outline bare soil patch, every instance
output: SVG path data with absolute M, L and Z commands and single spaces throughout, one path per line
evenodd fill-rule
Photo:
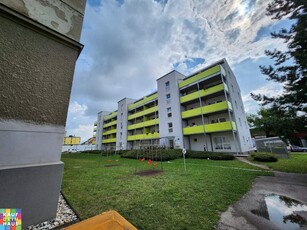
M 164 171 L 162 170 L 143 170 L 145 171 L 140 171 L 135 173 L 135 175 L 144 176 L 151 176 L 160 174 Z

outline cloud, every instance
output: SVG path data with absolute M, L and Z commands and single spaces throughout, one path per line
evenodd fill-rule
M 268 83 L 262 86 L 261 87 L 249 92 L 249 93 L 243 95 L 242 98 L 244 104 L 245 110 L 248 113 L 256 113 L 256 110 L 260 109 L 256 101 L 251 98 L 250 93 L 266 95 L 266 96 L 271 97 L 281 95 L 283 92 L 283 88 L 281 84 L 277 84 L 273 82 L 266 82 Z
M 69 111 L 67 126 L 71 129 L 80 125 L 88 125 L 94 122 L 97 113 L 101 110 L 112 111 L 116 109 L 117 101 L 125 97 L 137 99 L 152 92 L 156 89 L 156 79 L 172 70 L 175 63 L 178 63 L 178 69 L 184 73 L 189 73 L 225 57 L 231 65 L 237 64 L 248 58 L 256 60 L 264 56 L 265 49 L 284 46 L 280 41 L 271 39 L 267 37 L 256 38 L 259 30 L 276 22 L 265 16 L 265 9 L 267 5 L 267 0 L 229 0 L 225 1 L 193 0 L 169 0 L 157 1 L 129 0 L 121 1 L 105 0 L 99 3 L 87 4 L 81 40 L 85 47 L 78 60 L 72 90 L 71 103 L 78 103 L 83 114 L 78 117 L 79 123 L 72 123 L 73 115 L 73 109 Z M 199 63 L 195 66 L 189 66 L 187 60 L 202 58 L 206 61 Z

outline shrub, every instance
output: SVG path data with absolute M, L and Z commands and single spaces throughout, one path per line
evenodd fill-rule
M 186 156 L 188 158 L 202 159 L 219 160 L 233 160 L 234 158 L 234 156 L 230 154 L 226 153 L 218 152 L 214 152 L 200 151 L 196 151 L 188 150 Z
M 86 151 L 82 151 L 82 153 L 91 154 L 101 154 L 101 150 L 84 150 Z
M 132 159 L 143 158 L 143 156 L 146 160 L 149 159 L 167 161 L 182 158 L 182 150 L 180 149 L 164 149 L 160 150 L 157 150 L 157 156 L 153 150 L 153 154 L 149 151 L 147 152 L 143 150 L 131 150 L 122 154 L 121 158 L 128 158 Z M 186 158 L 204 159 L 219 160 L 233 160 L 235 156 L 225 153 L 210 152 L 198 151 L 194 151 L 188 150 L 186 154 Z
M 259 153 L 253 153 L 250 155 L 250 159 L 255 161 L 264 162 L 274 162 L 278 161 L 278 159 L 275 154 L 271 153 L 261 152 L 257 152 Z
M 87 151 L 83 151 L 82 153 L 89 154 L 98 154 L 104 156 L 110 156 L 115 155 L 116 152 L 116 155 L 121 155 L 126 152 L 130 150 L 120 150 L 114 151 L 116 150 L 109 151 L 93 150 L 85 150 Z
M 145 158 L 146 160 L 150 159 L 160 161 L 160 160 L 165 161 L 167 161 L 177 159 L 182 157 L 182 150 L 180 149 L 167 149 L 169 150 L 162 149 L 158 149 L 156 153 L 155 150 L 131 150 L 124 153 L 120 156 L 123 158 L 137 159 L 137 157 L 140 158 Z

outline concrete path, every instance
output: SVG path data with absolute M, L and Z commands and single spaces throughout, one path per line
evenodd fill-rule
M 263 176 L 256 178 L 249 192 L 243 196 L 240 200 L 233 205 L 230 206 L 226 212 L 222 213 L 217 229 L 223 230 L 234 229 L 244 230 L 263 229 L 280 229 L 266 218 L 252 213 L 252 210 L 263 210 L 263 208 L 267 208 L 264 197 L 268 195 L 275 194 L 285 196 L 296 200 L 305 204 L 307 204 L 307 174 L 298 174 L 290 173 L 274 172 L 275 177 L 267 176 Z M 300 212 L 300 215 L 307 220 L 307 212 Z M 301 229 L 307 229 L 307 226 L 303 228 Z
M 236 157 L 236 159 L 240 161 L 254 166 L 258 167 L 262 169 L 268 170 L 272 170 L 267 166 L 263 165 L 254 163 L 247 160 L 246 157 Z

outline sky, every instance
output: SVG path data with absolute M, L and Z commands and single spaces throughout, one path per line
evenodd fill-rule
M 267 65 L 272 63 L 270 59 L 264 55 L 264 51 L 274 49 L 285 50 L 287 46 L 280 40 L 271 38 L 270 33 L 291 25 L 289 20 L 273 20 L 264 14 L 269 0 L 103 0 L 88 0 L 85 12 L 81 37 L 81 42 L 84 48 L 76 64 L 66 126 L 67 135 L 81 136 L 83 142 L 93 135 L 93 125 L 99 111 L 113 111 L 117 109 L 117 102 L 125 97 L 137 99 L 156 91 L 156 79 L 175 69 L 183 74 L 188 75 L 221 59 L 226 58 L 236 76 L 240 87 L 246 113 L 256 113 L 260 106 L 250 97 L 250 93 L 264 93 L 270 96 L 281 94 L 283 89 L 279 84 L 267 81 L 260 71 L 259 65 Z

